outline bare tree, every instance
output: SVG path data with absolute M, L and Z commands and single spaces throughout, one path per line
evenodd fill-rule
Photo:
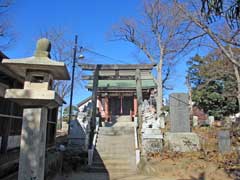
M 238 88 L 238 93 L 237 98 L 238 96 L 239 109 L 240 111 L 240 76 L 239 72 L 240 64 L 240 57 L 239 53 L 235 53 L 236 49 L 240 48 L 240 29 L 238 28 L 234 28 L 233 26 L 229 26 L 228 18 L 224 18 L 218 21 L 210 23 L 206 19 L 201 13 L 201 5 L 199 1 L 193 0 L 187 2 L 189 3 L 184 3 L 180 2 L 177 0 L 175 0 L 176 5 L 189 21 L 194 23 L 196 27 L 208 36 L 207 42 L 205 42 L 205 44 L 209 44 L 211 40 L 214 44 L 213 48 L 219 48 L 222 52 L 225 57 L 232 63 L 234 67 L 234 71 L 237 82 Z
M 209 24 L 206 20 L 202 15 L 201 13 L 200 2 L 195 0 L 191 0 L 187 3 L 181 3 L 177 0 L 174 0 L 174 1 L 179 9 L 185 16 L 187 18 L 192 22 L 204 33 L 209 37 L 228 59 L 230 61 L 237 66 L 240 67 L 240 64 L 239 57 L 237 58 L 233 56 L 227 47 L 229 45 L 233 47 L 240 47 L 239 39 L 240 35 L 240 30 L 239 28 L 231 29 L 229 27 L 229 33 L 232 35 L 224 37 L 221 32 L 220 30 L 224 25 L 225 20 L 224 19 L 220 21 L 213 23 Z
M 8 17 L 8 12 L 9 8 L 12 4 L 12 1 L 10 0 L 0 0 L 0 50 L 4 50 L 8 48 L 15 39 L 15 35 L 14 35 L 10 21 Z
M 191 43 L 194 38 L 186 38 L 191 36 L 196 33 L 194 29 L 191 29 L 191 23 L 187 22 L 179 9 L 175 5 L 175 4 L 166 0 L 150 0 L 144 1 L 143 12 L 143 17 L 140 19 L 124 19 L 120 25 L 116 25 L 113 30 L 113 34 L 114 40 L 121 40 L 129 42 L 133 44 L 142 51 L 150 62 L 157 64 L 157 77 L 155 80 L 157 84 L 157 113 L 159 117 L 163 104 L 163 89 L 167 88 L 166 83 L 169 77 L 171 68 L 176 62 L 177 56 L 184 53 L 186 49 Z
M 210 23 L 215 21 L 219 18 L 217 17 L 224 17 L 226 20 L 230 28 L 239 28 L 240 26 L 240 1 L 238 0 L 201 0 L 202 4 L 201 11 L 203 15 Z

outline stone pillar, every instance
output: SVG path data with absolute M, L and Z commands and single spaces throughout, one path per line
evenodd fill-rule
M 46 138 L 47 120 L 47 116 L 48 110 L 45 106 L 41 108 L 28 108 L 24 109 L 23 116 L 21 139 L 20 150 L 19 167 L 18 180 L 44 180 L 45 154 Z
M 134 96 L 133 105 L 134 103 L 134 107 L 133 110 L 134 108 L 133 113 L 135 117 L 137 114 L 137 110 L 138 106 L 137 102 L 137 98 L 138 97 Z
M 108 121 L 109 117 L 109 99 L 107 95 L 104 97 L 105 105 L 104 103 L 105 109 L 105 121 Z

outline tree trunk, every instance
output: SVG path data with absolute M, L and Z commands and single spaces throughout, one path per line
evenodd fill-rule
M 240 113 L 240 81 L 239 68 L 238 69 L 237 65 L 234 64 L 234 70 L 237 82 L 237 92 L 238 106 L 238 110 Z
M 187 75 L 186 82 L 187 88 L 188 88 L 189 102 L 190 116 L 191 119 L 193 116 L 193 107 L 192 103 L 193 105 L 192 96 L 192 89 L 189 75 Z
M 59 129 L 61 130 L 62 129 L 63 115 L 63 105 L 62 107 L 61 105 L 60 109 L 59 113 L 60 112 L 59 125 Z
M 157 95 L 156 99 L 157 109 L 157 116 L 158 118 L 161 114 L 163 105 L 162 101 L 163 99 L 163 91 L 162 76 L 162 63 L 159 63 L 157 67 Z

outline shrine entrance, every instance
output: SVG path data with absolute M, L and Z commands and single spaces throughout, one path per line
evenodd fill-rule
M 111 115 L 131 115 L 133 111 L 134 107 L 134 100 L 133 96 L 118 96 L 114 97 L 110 97 L 109 100 L 109 110 Z

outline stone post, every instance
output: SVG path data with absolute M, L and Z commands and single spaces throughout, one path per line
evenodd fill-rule
M 21 138 L 20 150 L 19 167 L 18 179 L 21 180 L 35 180 L 33 179 L 40 180 L 38 179 L 43 180 L 44 178 L 45 154 L 46 138 L 47 118 L 48 109 L 45 107 L 41 108 L 30 108 L 24 109 L 23 116 L 23 120 Z

